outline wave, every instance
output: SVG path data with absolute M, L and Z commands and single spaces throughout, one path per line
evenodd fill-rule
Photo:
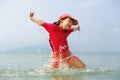
M 101 68 L 93 68 L 79 69 L 72 68 L 68 69 L 70 68 L 56 69 L 51 69 L 47 67 L 40 67 L 42 68 L 34 69 L 0 69 L 0 77 L 31 77 L 40 76 L 44 76 L 48 75 L 46 76 L 57 75 L 73 75 L 86 74 L 103 73 L 110 72 L 113 70 Z

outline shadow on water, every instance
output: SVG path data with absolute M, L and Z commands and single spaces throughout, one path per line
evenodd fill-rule
M 53 76 L 52 76 L 51 80 L 83 80 L 80 76 L 76 76 L 66 75 L 55 75 Z

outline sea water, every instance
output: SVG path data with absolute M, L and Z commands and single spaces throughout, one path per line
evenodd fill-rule
M 49 62 L 50 62 L 50 58 L 51 54 L 49 53 L 36 52 L 34 53 L 2 53 L 4 52 L 0 53 L 0 80 L 120 80 L 120 62 L 119 64 L 120 58 L 120 53 L 118 52 L 93 52 L 95 53 L 89 52 L 74 52 L 73 54 L 78 57 L 85 63 L 87 67 L 84 69 L 76 69 L 74 68 L 70 69 L 66 67 L 58 69 L 52 69 L 48 68 Z

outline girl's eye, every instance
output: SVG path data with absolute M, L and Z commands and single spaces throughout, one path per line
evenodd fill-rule
M 71 22 L 73 21 L 69 20 L 67 21 Z

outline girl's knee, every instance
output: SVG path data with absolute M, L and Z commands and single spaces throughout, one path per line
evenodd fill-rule
M 72 62 L 73 65 L 77 68 L 85 68 L 86 66 L 80 59 L 76 57 Z

